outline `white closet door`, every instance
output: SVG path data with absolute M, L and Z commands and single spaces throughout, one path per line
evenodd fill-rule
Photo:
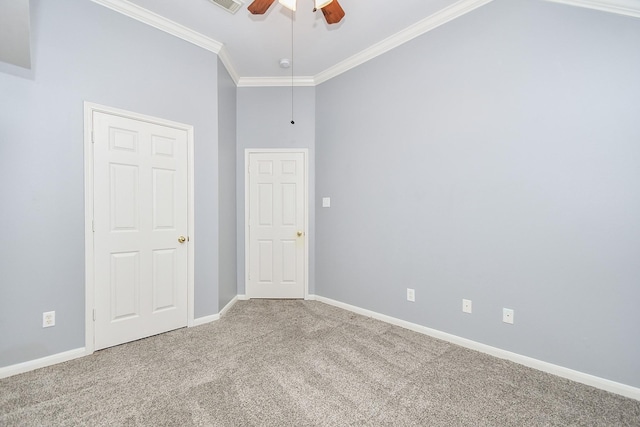
M 153 335 L 186 326 L 188 313 L 187 264 L 187 246 L 182 237 L 187 236 L 187 131 L 94 111 L 93 118 L 94 146 L 94 207 L 95 309 L 94 340 L 96 350 Z

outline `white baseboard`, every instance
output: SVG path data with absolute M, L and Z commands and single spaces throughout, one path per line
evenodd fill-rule
M 458 345 L 545 372 L 600 389 L 640 401 L 640 388 L 635 387 L 598 377 L 494 347 L 406 321 L 324 297 L 311 294 L 307 296 L 307 300 L 314 300 L 395 325 Z M 5 367 L 0 367 L 0 379 L 75 359 L 87 355 L 86 349 L 84 347 Z M 194 326 L 203 325 L 220 319 L 239 300 L 247 300 L 246 295 L 237 295 L 217 314 L 194 319 Z
M 59 353 L 41 358 L 4 367 L 0 367 L 0 378 L 4 378 L 41 368 L 72 360 L 87 355 L 85 347 Z
M 317 295 L 309 295 L 307 299 L 317 301 L 385 322 L 471 349 L 548 373 L 603 390 L 640 401 L 640 388 L 635 387 L 602 378 L 525 356 L 494 347 L 406 321 L 348 304 Z
M 194 320 L 192 325 L 190 326 L 194 327 L 202 325 L 216 321 L 220 319 L 220 314 L 212 314 L 214 315 L 205 316 L 195 319 Z
M 238 296 L 235 296 L 230 302 L 225 305 L 221 311 L 220 309 L 219 316 L 222 317 L 233 307 L 233 306 L 238 300 L 239 299 Z
M 192 327 L 198 326 L 216 321 L 220 319 L 237 301 L 240 298 L 236 295 L 230 302 L 226 304 L 224 308 L 217 314 L 206 316 L 200 318 L 194 319 Z
M 249 297 L 247 295 L 241 294 L 243 295 L 239 295 L 238 294 L 237 299 L 242 301 L 249 300 Z
M 91 354 L 87 352 L 85 347 L 76 349 L 21 363 L 4 367 L 0 367 L 0 379 L 23 373 L 44 367 L 53 365 L 71 360 Z M 209 323 L 220 319 L 236 302 L 239 298 L 236 296 L 217 314 L 202 317 L 193 320 L 192 328 L 193 327 Z

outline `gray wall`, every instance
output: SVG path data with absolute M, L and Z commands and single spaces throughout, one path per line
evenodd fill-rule
M 2 238 L 0 267 L 0 366 L 5 366 L 84 346 L 85 279 L 84 273 L 83 100 L 195 125 L 196 261 L 195 281 L 196 317 L 218 313 L 218 233 L 217 60 L 215 55 L 86 0 L 33 0 L 31 4 L 34 81 L 0 73 L 0 187 Z M 56 327 L 42 329 L 42 311 L 56 310 Z
M 31 65 L 30 36 L 30 23 L 29 0 L 0 0 L 0 61 L 29 69 Z
M 244 229 L 245 205 L 244 153 L 246 148 L 307 148 L 309 152 L 309 248 L 309 292 L 314 293 L 314 275 L 315 203 L 314 199 L 315 179 L 315 87 L 295 87 L 293 92 L 295 125 L 291 125 L 291 87 L 264 87 L 262 88 L 238 88 L 237 169 L 237 202 L 238 282 L 237 293 L 241 295 L 245 294 L 245 234 Z
M 244 148 L 309 148 L 310 160 L 310 292 L 615 381 L 640 387 L 640 344 L 637 337 L 640 266 L 640 186 L 640 127 L 637 123 L 640 65 L 639 20 L 533 0 L 498 0 L 316 88 L 295 88 L 295 126 L 290 125 L 290 88 L 236 88 L 215 55 L 90 2 L 80 0 L 32 1 L 32 70 L 26 74 L 1 64 L 0 80 L 0 196 L 6 205 L 0 211 L 4 243 L 0 249 L 0 367 L 84 346 L 84 308 L 83 101 L 90 101 L 195 125 L 196 318 L 214 314 L 244 288 Z M 41 312 L 56 309 L 56 327 L 41 329 Z M 501 307 L 515 308 L 515 326 L 501 323 Z M 461 314 L 461 298 L 473 299 L 474 314 Z M 316 197 L 331 196 L 332 208 L 316 208 Z M 405 302 L 406 287 L 416 288 L 416 303 Z
M 555 364 L 634 386 L 640 386 L 640 342 L 638 338 L 640 287 L 640 123 L 638 119 L 640 94 L 640 20 L 632 18 L 534 0 L 498 0 L 317 87 L 316 164 L 316 196 L 331 196 L 332 208 L 317 208 L 316 287 L 317 294 Z M 515 308 L 515 325 L 501 322 L 501 307 Z M 461 299 L 473 299 L 473 315 L 461 313 Z M 416 303 L 406 302 L 407 287 L 416 289 Z
M 237 251 L 236 236 L 237 219 L 236 202 L 236 138 L 237 90 L 234 82 L 221 61 L 218 61 L 218 95 L 219 155 L 218 160 L 219 182 L 219 286 L 219 310 L 223 309 L 237 294 L 237 268 L 236 255 Z

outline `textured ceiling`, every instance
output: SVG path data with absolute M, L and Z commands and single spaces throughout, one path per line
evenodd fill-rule
M 347 15 L 340 23 L 332 25 L 326 23 L 320 11 L 313 13 L 313 0 L 299 0 L 293 21 L 294 69 L 295 76 L 314 76 L 383 40 L 453 4 L 455 0 L 339 0 Z M 252 16 L 247 9 L 252 0 L 247 0 L 236 14 L 231 14 L 208 0 L 129 0 L 135 4 L 223 44 L 237 74 L 240 78 L 255 77 L 287 77 L 292 71 L 279 68 L 279 59 L 291 57 L 292 28 L 291 12 L 276 1 L 264 16 Z
M 296 84 L 317 84 L 388 50 L 488 3 L 494 0 L 339 0 L 347 16 L 338 24 L 328 25 L 320 11 L 313 13 L 314 0 L 298 0 L 298 10 L 294 13 L 280 5 L 277 0 L 264 15 L 256 16 L 249 13 L 246 7 L 254 0 L 245 0 L 238 13 L 232 14 L 207 0 L 92 0 L 122 12 L 218 53 L 236 81 L 242 86 L 280 84 L 292 75 L 292 70 L 279 68 L 280 58 L 293 58 L 293 73 L 296 77 Z M 539 0 L 582 7 L 640 18 L 640 0 Z

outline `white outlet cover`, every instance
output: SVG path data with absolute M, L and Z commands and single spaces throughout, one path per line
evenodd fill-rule
M 55 311 L 52 311 L 48 312 L 44 312 L 43 315 L 43 328 L 55 326 Z
M 514 311 L 513 309 L 503 308 L 503 322 L 510 324 L 514 324 Z
M 322 207 L 325 208 L 329 208 L 331 206 L 331 202 L 330 197 L 323 197 L 322 200 Z

